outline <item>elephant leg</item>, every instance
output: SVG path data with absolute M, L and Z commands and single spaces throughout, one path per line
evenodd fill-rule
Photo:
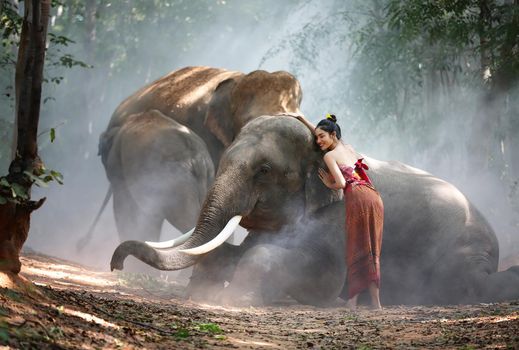
M 176 228 L 183 233 L 191 229 L 196 223 L 202 203 L 214 177 L 214 167 L 207 146 L 192 130 L 166 117 L 158 111 L 154 110 L 133 116 L 121 130 L 119 139 L 121 166 L 123 171 L 119 174 L 134 200 L 142 210 L 166 219 Z M 152 237 L 146 237 L 148 241 Z
M 305 248 L 287 248 L 271 244 L 260 244 L 248 250 L 240 260 L 230 284 L 224 293 L 223 302 L 229 304 L 268 304 L 288 294 L 302 304 L 325 305 L 334 301 L 339 294 L 343 285 L 345 272 L 344 263 L 334 258 L 335 254 L 331 251 L 320 250 L 319 247 Z M 328 260 L 326 256 L 334 256 Z
M 238 264 L 244 253 L 252 247 L 258 244 L 261 239 L 261 235 L 249 234 L 239 246 L 229 244 L 225 243 L 206 255 L 194 266 L 192 275 L 187 289 L 188 291 L 187 295 L 193 299 L 216 302 L 221 298 L 221 295 L 226 284 L 232 281 L 234 273 Z
M 200 190 L 197 185 L 196 179 L 193 179 L 191 174 L 181 174 L 177 173 L 178 180 L 171 184 L 171 185 L 167 190 L 171 199 L 164 203 L 164 213 L 166 220 L 183 234 L 191 229 L 195 226 L 201 209 L 201 205 L 198 194 Z
M 269 244 L 260 244 L 246 251 L 241 258 L 237 265 L 229 285 L 222 294 L 220 300 L 223 304 L 238 305 L 259 305 L 269 303 L 262 300 L 262 294 L 269 296 L 277 295 L 281 294 L 285 286 L 277 284 L 278 280 L 277 276 L 273 271 L 278 271 L 280 275 L 286 275 L 280 270 L 284 270 L 283 261 L 283 257 L 288 254 L 287 249 Z
M 286 261 L 288 269 L 288 273 L 292 279 L 287 291 L 293 298 L 301 303 L 319 306 L 328 305 L 336 300 L 340 293 L 344 284 L 346 273 L 343 249 L 338 251 L 335 247 L 323 245 L 317 246 L 305 246 L 293 252 Z
M 263 239 L 251 241 L 236 268 L 233 278 L 224 294 L 224 302 L 231 303 L 247 303 L 247 300 L 239 301 L 242 296 L 252 294 L 252 303 L 267 304 L 287 295 L 304 304 L 325 305 L 335 301 L 343 287 L 346 273 L 344 251 L 344 220 L 337 220 L 338 213 L 344 211 L 343 206 L 340 202 L 329 210 L 322 211 L 307 221 L 301 222 L 294 227 L 286 228 L 277 234 L 268 236 L 262 235 Z
M 194 266 L 192 275 L 189 283 L 187 287 L 187 296 L 198 301 L 212 302 L 217 301 L 219 295 L 223 290 L 225 286 L 225 282 L 230 282 L 239 259 L 243 253 L 243 249 L 239 246 L 235 246 L 227 243 L 225 243 L 205 256 Z
M 489 274 L 480 279 L 479 283 L 480 289 L 480 298 L 479 302 L 498 302 L 514 300 L 519 300 L 519 265 L 513 266 L 506 270 Z
M 117 229 L 121 241 L 130 240 L 153 240 L 157 241 L 159 239 L 163 220 L 161 216 L 154 215 L 147 212 L 142 211 L 134 201 L 129 193 L 121 186 L 114 186 L 113 200 L 114 214 Z M 125 266 L 125 271 L 138 272 L 143 272 L 149 274 L 157 275 L 159 271 L 148 266 L 134 258 L 130 256 Z
M 115 220 L 121 241 L 130 240 L 137 240 L 141 241 L 148 240 L 158 240 L 160 237 L 160 233 L 163 217 L 143 210 L 137 205 L 130 194 L 126 191 L 118 186 L 114 187 L 113 202 Z

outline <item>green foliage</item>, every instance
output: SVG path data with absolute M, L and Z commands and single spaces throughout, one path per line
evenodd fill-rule
M 361 344 L 361 345 L 355 348 L 358 350 L 371 350 L 374 349 L 370 346 L 365 344 Z
M 2 4 L 2 13 L 0 13 L 0 27 L 2 30 L 1 34 L 2 42 L 2 46 L 6 47 L 9 44 L 15 44 L 12 38 L 20 34 L 22 22 L 22 18 L 18 15 L 17 10 L 12 2 L 7 0 L 0 0 Z
M 487 94 L 491 99 L 513 93 L 511 87 L 519 81 L 519 6 L 514 4 L 500 4 L 494 0 L 484 2 L 469 0 L 453 2 L 449 1 L 387 0 L 382 7 L 371 6 L 371 16 L 353 32 L 352 41 L 357 49 L 354 56 L 355 64 L 350 77 L 355 87 L 347 97 L 360 115 L 368 116 L 368 129 L 371 134 L 378 129 L 387 134 L 387 126 L 392 125 L 391 132 L 397 135 L 396 147 L 401 143 L 398 139 L 404 137 L 408 141 L 407 152 L 418 156 L 436 147 L 442 153 L 455 149 L 457 137 L 456 133 L 444 131 L 460 128 L 474 120 L 476 129 L 478 109 L 484 104 L 480 96 Z M 502 125 L 513 124 L 514 109 L 506 106 L 506 101 L 504 105 L 492 107 L 496 114 L 500 114 L 501 124 L 492 114 L 485 117 L 490 119 L 485 128 L 489 135 L 486 150 L 475 157 L 486 158 L 487 167 L 501 177 L 508 167 L 503 159 L 500 144 L 507 138 L 514 138 L 518 131 L 502 129 Z M 438 135 L 447 133 L 450 140 L 445 140 L 443 145 L 438 145 Z M 480 143 L 474 135 L 468 135 L 474 142 Z M 513 101 L 513 95 L 506 98 Z
M 41 171 L 35 172 L 24 171 L 24 174 L 36 185 L 40 187 L 47 187 L 49 182 L 54 181 L 61 185 L 63 184 L 63 176 L 60 172 L 43 168 Z
M 357 315 L 353 313 L 351 314 L 350 314 L 344 317 L 344 320 L 348 321 L 352 321 L 357 322 L 359 319 L 358 315 Z
M 13 126 L 15 98 L 14 89 L 14 78 L 17 52 L 19 43 L 23 18 L 20 14 L 15 2 L 4 0 L 0 0 L 2 2 L 0 18 L 0 42 L 2 46 L 0 53 L 0 163 L 7 164 L 10 160 L 12 146 L 11 142 Z M 76 42 L 65 35 L 53 33 L 51 25 L 48 35 L 48 47 L 45 59 L 44 83 L 54 85 L 62 84 L 66 76 L 62 70 L 76 67 L 91 68 L 92 66 L 76 58 L 69 50 Z M 65 1 L 51 1 L 54 13 L 59 6 L 65 6 Z M 47 95 L 42 96 L 44 104 L 56 98 Z M 51 132 L 51 143 L 55 138 L 55 133 Z M 44 91 L 49 91 L 44 86 Z
M 4 71 L 4 74 L 9 75 L 14 74 L 14 67 L 16 63 L 16 53 L 19 43 L 23 19 L 13 1 L 1 0 L 3 5 L 0 17 L 0 38 L 3 49 L 0 54 L 0 72 Z M 84 68 L 91 68 L 91 66 L 82 61 L 75 59 L 73 55 L 69 53 L 63 52 L 63 49 L 76 42 L 66 36 L 48 32 L 49 47 L 46 56 L 45 67 L 60 67 L 71 68 L 77 66 Z M 60 76 L 53 76 L 50 70 L 46 69 L 46 77 L 43 81 L 58 84 L 64 79 Z M 11 93 L 12 85 L 0 78 L 0 83 L 6 91 L 4 95 L 14 100 L 14 94 Z M 58 1 L 52 1 L 51 6 L 54 8 L 58 6 L 64 6 L 64 2 Z
M 423 109 L 426 85 L 431 74 L 449 75 L 453 79 L 458 79 L 460 74 L 467 66 L 467 62 L 474 62 L 475 57 L 466 57 L 467 52 L 471 54 L 477 47 L 466 47 L 475 40 L 474 21 L 477 17 L 475 10 L 468 2 L 457 2 L 455 7 L 449 2 L 437 1 L 401 1 L 391 0 L 384 6 L 372 11 L 376 14 L 357 30 L 353 32 L 353 40 L 358 49 L 355 54 L 357 63 L 353 79 L 357 81 L 363 79 L 364 84 L 359 84 L 359 88 L 354 91 L 353 99 L 361 110 L 368 111 L 375 120 L 380 116 L 394 116 L 400 123 L 399 128 L 412 121 L 408 116 L 412 116 L 418 124 L 410 125 L 410 129 L 431 119 Z M 465 73 L 473 74 L 479 72 L 476 64 L 472 64 L 473 70 Z M 365 72 L 370 72 L 366 78 Z
M 75 66 L 79 66 L 85 68 L 91 68 L 93 67 L 81 61 L 76 60 L 71 54 L 65 54 L 59 57 L 59 61 L 52 64 L 60 66 L 59 65 L 63 66 L 67 68 L 71 68 Z
M 8 343 L 10 338 L 9 335 L 8 330 L 7 323 L 6 323 L 2 321 L 0 323 L 0 343 L 6 344 Z
M 71 43 L 75 43 L 75 41 L 62 35 L 57 35 L 53 33 L 49 33 L 48 35 L 50 43 L 56 45 L 67 46 Z
M 58 338 L 62 338 L 64 337 L 64 333 L 60 326 L 54 326 L 49 329 L 49 333 L 54 339 Z
M 460 347 L 459 350 L 474 350 L 477 348 L 473 345 L 464 345 Z
M 174 337 L 178 339 L 187 339 L 195 334 L 191 332 L 199 332 L 211 334 L 215 339 L 222 340 L 226 338 L 223 334 L 224 332 L 218 324 L 212 323 L 194 323 L 190 325 L 182 325 L 172 324 L 171 327 L 175 330 Z
M 1 291 L 0 289 L 0 293 L 6 297 L 16 302 L 19 302 L 23 300 L 23 295 L 15 291 L 8 289 L 2 289 Z
M 31 199 L 30 198 L 27 183 L 42 187 L 48 187 L 48 183 L 54 181 L 62 185 L 63 183 L 63 175 L 58 171 L 47 169 L 44 166 L 40 169 L 34 169 L 32 172 L 28 171 L 23 171 L 23 183 L 11 181 L 5 176 L 0 177 L 0 204 L 4 204 L 9 201 L 17 204 L 21 204 Z
M 188 329 L 184 328 L 180 328 L 175 332 L 174 336 L 179 339 L 185 339 L 191 336 L 191 335 Z
M 9 311 L 3 307 L 0 306 L 0 317 L 5 317 L 9 315 Z
M 214 334 L 219 334 L 223 333 L 223 331 L 220 327 L 220 326 L 214 323 L 199 323 L 194 326 L 194 328 L 200 331 L 209 333 Z
M 509 4 L 496 5 L 492 2 L 491 13 L 491 20 L 493 25 L 487 29 L 486 35 L 487 39 L 483 44 L 485 48 L 491 51 L 494 58 L 492 65 L 495 70 L 503 70 L 512 75 L 517 79 L 519 75 L 519 59 L 517 58 L 519 53 L 519 5 Z

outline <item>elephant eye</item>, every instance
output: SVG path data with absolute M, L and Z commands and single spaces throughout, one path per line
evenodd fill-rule
M 269 173 L 271 170 L 271 166 L 268 164 L 264 164 L 260 166 L 259 173 L 264 175 Z

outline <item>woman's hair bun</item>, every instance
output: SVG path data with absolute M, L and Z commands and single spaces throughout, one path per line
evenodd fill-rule
M 335 124 L 337 121 L 337 119 L 335 115 L 333 114 L 328 114 L 330 113 L 326 114 L 326 119 L 333 121 Z
M 326 114 L 326 115 L 325 119 L 323 119 L 317 124 L 316 128 L 319 128 L 329 133 L 336 132 L 336 135 L 339 140 L 341 137 L 341 132 L 340 127 L 337 123 L 337 119 L 335 115 L 331 114 Z

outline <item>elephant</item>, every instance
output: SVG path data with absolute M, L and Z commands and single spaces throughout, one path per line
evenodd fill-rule
M 115 220 L 120 240 L 159 240 L 162 223 L 166 220 L 183 233 L 194 226 L 209 187 L 212 183 L 222 152 L 229 146 L 240 129 L 250 120 L 263 114 L 299 111 L 302 94 L 300 84 L 294 76 L 282 71 L 271 73 L 259 70 L 246 74 L 239 72 L 207 67 L 185 67 L 169 74 L 142 88 L 127 98 L 116 108 L 105 131 L 100 135 L 99 152 L 110 184 L 110 188 L 98 215 L 102 212 L 112 193 Z M 87 243 L 95 226 L 96 219 L 87 236 L 79 242 L 80 248 Z
M 300 303 L 320 306 L 329 305 L 343 295 L 346 285 L 345 242 L 345 211 L 341 192 L 327 189 L 317 176 L 317 168 L 324 167 L 321 152 L 315 145 L 313 134 L 295 118 L 276 115 L 264 115 L 253 119 L 244 125 L 223 154 L 213 183 L 206 196 L 193 234 L 184 242 L 176 246 L 158 248 L 141 241 L 132 240 L 121 243 L 112 254 L 111 269 L 123 270 L 125 258 L 131 255 L 159 270 L 176 270 L 195 265 L 188 289 L 190 295 L 197 299 L 222 303 L 269 304 L 287 295 Z M 381 257 L 381 300 L 383 304 L 443 304 L 506 300 L 519 297 L 519 265 L 497 273 L 498 243 L 493 230 L 483 216 L 455 186 L 426 172 L 396 161 L 382 161 L 359 154 L 370 168 L 369 175 L 383 200 L 385 209 L 384 230 Z M 225 243 L 225 239 L 238 223 L 250 232 L 241 245 L 236 246 Z

